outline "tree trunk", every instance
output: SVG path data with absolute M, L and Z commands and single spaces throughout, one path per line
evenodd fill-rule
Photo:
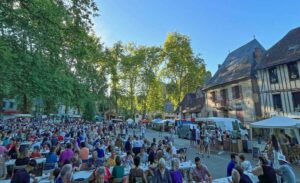
M 23 110 L 22 108 L 23 112 L 24 113 L 28 113 L 28 98 L 26 94 L 24 94 L 23 97 Z

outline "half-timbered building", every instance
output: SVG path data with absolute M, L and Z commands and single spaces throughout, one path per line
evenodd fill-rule
M 292 117 L 300 117 L 300 78 L 299 74 L 300 66 L 300 28 L 296 28 L 287 33 L 285 36 L 267 51 L 262 61 L 257 67 L 257 77 L 259 89 L 259 94 L 261 106 L 262 115 L 264 118 L 269 117 L 273 115 L 280 115 Z

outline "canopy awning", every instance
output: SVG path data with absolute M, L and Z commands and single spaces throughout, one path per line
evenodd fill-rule
M 157 118 L 151 121 L 154 123 L 165 123 L 161 120 L 163 119 Z
M 253 128 L 294 128 L 299 125 L 300 127 L 300 120 L 298 120 L 286 117 L 280 116 L 276 116 L 260 121 L 251 124 L 249 125 Z

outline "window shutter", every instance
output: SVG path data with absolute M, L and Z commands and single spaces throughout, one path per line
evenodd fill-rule
M 235 87 L 232 87 L 232 98 L 235 99 L 236 99 Z

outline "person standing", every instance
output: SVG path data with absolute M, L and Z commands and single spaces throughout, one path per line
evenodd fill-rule
M 145 126 L 146 125 L 142 124 L 141 129 L 141 134 L 142 138 L 145 138 Z
M 188 138 L 190 141 L 190 145 L 192 148 L 192 129 L 189 129 L 188 134 Z
M 271 147 L 273 155 L 273 166 L 276 170 L 279 166 L 278 158 L 282 153 L 282 152 L 280 148 L 280 146 L 277 139 L 275 135 L 273 134 L 271 137 Z
M 196 146 L 199 153 L 200 154 L 201 153 L 200 144 L 200 130 L 198 126 L 196 129 Z
M 194 146 L 196 143 L 195 144 L 196 140 L 196 131 L 195 127 L 193 127 L 192 132 L 192 145 Z
M 210 134 L 206 128 L 204 131 L 204 149 L 207 154 L 208 159 L 210 156 L 210 142 L 211 144 L 210 138 Z
M 280 134 L 278 136 L 278 143 L 280 144 L 282 151 L 282 152 L 284 155 L 287 154 L 288 146 L 287 147 L 288 142 L 288 139 L 287 139 L 283 129 L 281 131 L 280 129 Z
M 221 129 L 217 129 L 216 133 L 217 135 L 217 139 L 220 152 L 224 151 L 223 150 L 223 141 L 222 136 Z

